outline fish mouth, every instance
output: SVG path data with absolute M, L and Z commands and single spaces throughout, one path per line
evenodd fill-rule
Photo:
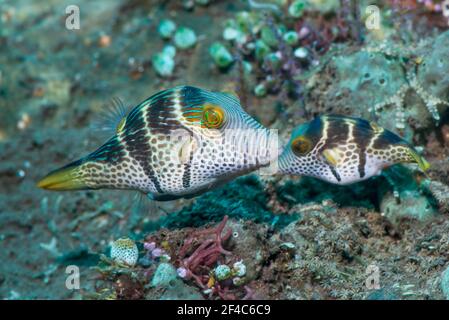
M 420 155 L 414 150 L 411 147 L 409 150 L 409 153 L 413 160 L 423 172 L 426 172 L 430 167 L 430 165 L 425 158 Z
M 74 190 L 79 190 L 88 189 L 88 187 L 81 177 L 79 173 L 79 165 L 70 165 L 51 172 L 46 176 L 37 182 L 37 187 L 47 190 L 59 191 Z

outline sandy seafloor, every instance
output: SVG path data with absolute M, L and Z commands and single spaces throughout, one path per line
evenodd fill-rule
M 201 228 L 220 222 L 225 214 L 231 216 L 228 224 L 237 236 L 228 244 L 234 261 L 241 259 L 247 263 L 248 277 L 246 285 L 254 292 L 254 297 L 272 299 L 444 299 L 449 295 L 449 272 L 444 283 L 442 274 L 449 266 L 448 170 L 449 130 L 447 107 L 439 106 L 442 119 L 438 125 L 433 122 L 422 102 L 412 111 L 405 132 L 409 141 L 422 147 L 431 167 L 427 177 L 418 174 L 414 168 L 401 168 L 395 177 L 402 199 L 399 205 L 392 195 L 392 186 L 380 177 L 348 187 L 337 187 L 315 180 L 296 177 L 258 178 L 253 174 L 196 199 L 147 204 L 136 209 L 134 192 L 107 190 L 98 191 L 52 192 L 38 189 L 35 184 L 46 173 L 92 151 L 104 141 L 104 136 L 93 129 L 96 117 L 114 97 L 118 97 L 127 105 L 134 105 L 156 92 L 177 85 L 187 84 L 220 91 L 230 87 L 237 87 L 246 111 L 267 126 L 277 128 L 286 137 L 293 126 L 325 111 L 356 115 L 366 115 L 357 99 L 347 107 L 342 107 L 351 97 L 351 92 L 343 91 L 343 98 L 332 100 L 333 88 L 341 79 L 325 70 L 306 78 L 307 72 L 300 80 L 304 87 L 305 107 L 292 98 L 275 91 L 263 97 L 256 97 L 252 89 L 260 77 L 260 73 L 243 81 L 237 66 L 223 72 L 216 68 L 208 53 L 210 43 L 221 39 L 223 22 L 249 6 L 243 1 L 214 1 L 208 6 L 195 5 L 194 9 L 186 10 L 176 1 L 101 0 L 91 1 L 4 1 L 0 2 L 0 165 L 0 299 L 54 299 L 105 298 L 96 292 L 103 288 L 113 298 L 177 298 L 170 291 L 182 292 L 181 298 L 208 298 L 193 282 L 182 281 L 174 288 L 155 288 L 147 285 L 158 265 L 136 266 L 131 293 L 118 290 L 118 281 L 130 282 L 116 275 L 102 278 L 95 267 L 101 253 L 107 253 L 110 242 L 122 236 L 130 236 L 140 242 L 146 237 L 166 245 L 176 265 L 176 251 L 193 227 Z M 166 79 L 158 76 L 151 64 L 151 57 L 167 43 L 159 37 L 156 28 L 161 18 L 171 18 L 179 25 L 191 27 L 198 36 L 198 43 L 189 50 L 177 50 L 175 73 Z M 418 43 L 420 39 L 432 39 L 447 30 L 445 26 L 413 20 L 416 33 L 410 42 Z M 64 28 L 66 6 L 76 2 L 81 11 L 81 29 L 75 31 Z M 67 290 L 65 267 L 72 264 L 79 266 L 81 271 L 81 290 Z M 362 47 L 349 37 L 335 40 L 342 48 L 338 56 L 351 56 Z M 380 274 L 380 289 L 365 286 L 369 265 L 378 267 Z M 422 179 L 438 183 L 438 190 L 433 192 L 420 185 Z M 394 83 L 396 68 L 381 69 Z M 391 117 L 381 118 L 380 123 L 393 130 Z M 449 89 L 449 80 L 436 77 L 437 83 Z M 233 288 L 236 298 L 245 296 L 244 289 Z M 325 65 L 326 54 L 317 54 L 315 60 Z M 449 94 L 436 90 L 442 100 L 448 100 Z M 326 14 L 310 15 L 313 21 Z M 443 60 L 442 70 L 449 65 Z M 285 24 L 299 25 L 288 20 Z

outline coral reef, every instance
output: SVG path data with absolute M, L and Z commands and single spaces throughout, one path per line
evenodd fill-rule
M 104 298 L 101 293 L 108 292 L 111 299 L 140 299 L 144 297 L 148 298 L 173 299 L 179 298 L 194 299 L 205 297 L 211 298 L 232 299 L 242 298 L 246 299 L 255 298 L 254 293 L 248 284 L 246 264 L 232 250 L 231 238 L 238 236 L 230 229 L 224 230 L 229 219 L 226 215 L 217 226 L 198 230 L 185 230 L 164 235 L 164 231 L 146 237 L 150 242 L 144 242 L 144 249 L 152 253 L 153 260 L 140 259 L 138 265 L 128 263 L 124 265 L 102 255 L 99 265 L 95 268 L 102 275 L 97 281 L 97 294 L 86 295 L 86 298 L 99 299 Z M 156 246 L 156 242 L 160 242 L 167 249 L 162 249 Z M 201 295 L 192 285 L 201 290 Z
M 240 298 L 257 297 L 267 297 L 279 299 L 327 299 L 331 298 L 346 299 L 400 299 L 443 298 L 439 280 L 445 261 L 439 254 L 446 252 L 448 243 L 443 233 L 449 226 L 445 218 L 419 225 L 412 217 L 395 228 L 387 218 L 366 209 L 349 208 L 336 211 L 325 205 L 299 205 L 297 210 L 304 213 L 303 218 L 290 224 L 276 233 L 268 232 L 252 222 L 232 221 L 230 225 L 234 233 L 238 230 L 238 236 L 234 235 L 222 253 L 215 243 L 218 232 L 222 232 L 226 219 L 211 229 L 160 231 L 151 235 L 152 239 L 167 241 L 171 257 L 178 257 L 179 265 L 177 272 L 173 265 L 166 263 L 159 264 L 150 283 L 158 282 L 160 291 L 165 285 L 162 296 L 182 278 L 188 284 L 199 287 L 205 297 L 235 298 L 237 289 Z M 381 271 L 381 291 L 365 286 L 367 266 L 377 266 Z M 251 262 L 245 269 L 247 286 L 235 281 L 228 281 L 232 276 L 236 277 L 239 270 L 237 257 L 246 263 Z M 154 297 L 156 288 L 148 288 L 145 297 Z M 193 248 L 190 255 L 183 256 L 186 247 Z M 203 242 L 193 242 L 206 235 L 211 235 Z M 189 279 L 191 267 L 196 267 L 195 274 Z M 417 272 L 427 274 L 427 277 L 414 277 Z M 225 259 L 218 263 L 216 259 Z
M 207 288 L 207 278 L 205 282 L 203 275 L 198 275 L 197 272 L 205 267 L 209 267 L 217 262 L 218 258 L 222 255 L 230 255 L 230 252 L 223 248 L 223 243 L 227 241 L 231 235 L 231 230 L 228 230 L 223 236 L 222 233 L 228 218 L 226 215 L 223 220 L 216 229 L 206 229 L 193 234 L 187 239 L 185 241 L 179 252 L 180 266 L 178 270 L 178 273 L 182 274 L 185 279 L 193 278 L 200 287 L 204 289 Z M 192 253 L 187 257 L 189 252 Z
M 399 130 L 412 139 L 415 130 L 431 128 L 439 123 L 442 114 L 446 113 L 449 98 L 447 94 L 447 74 L 442 75 L 443 65 L 447 60 L 447 41 L 449 33 L 445 32 L 430 41 L 426 41 L 406 47 L 390 42 L 384 42 L 374 46 L 370 45 L 357 52 L 344 52 L 333 56 L 312 75 L 307 82 L 308 94 L 306 98 L 306 109 L 317 114 L 330 111 L 338 113 L 356 115 L 366 118 L 376 120 L 382 125 L 392 130 Z M 352 68 L 359 64 L 362 68 Z
M 428 183 L 427 187 L 429 191 L 437 202 L 440 211 L 445 213 L 449 213 L 449 186 L 438 181 L 428 181 Z

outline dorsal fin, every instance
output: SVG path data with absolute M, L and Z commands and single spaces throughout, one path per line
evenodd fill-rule
M 130 106 L 126 106 L 121 99 L 117 97 L 113 97 L 108 105 L 107 103 L 97 116 L 93 123 L 92 128 L 94 130 L 101 135 L 103 135 L 107 138 L 112 136 L 116 133 L 120 126 L 123 126 L 124 122 L 123 120 L 131 108 Z

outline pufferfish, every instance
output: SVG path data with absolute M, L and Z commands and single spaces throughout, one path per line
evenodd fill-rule
M 109 188 L 138 190 L 154 200 L 162 201 L 193 197 L 237 177 L 269 164 L 279 154 L 274 154 L 269 146 L 275 137 L 265 128 L 243 110 L 237 97 L 229 93 L 212 92 L 189 86 L 180 86 L 157 93 L 136 106 L 118 123 L 115 134 L 103 145 L 95 151 L 80 159 L 52 172 L 37 183 L 39 187 L 51 190 L 75 190 Z
M 380 174 L 383 169 L 397 163 L 417 163 L 420 169 L 424 171 L 429 168 L 428 162 L 407 142 L 394 133 L 366 120 L 351 117 L 334 115 L 324 115 L 316 118 L 310 122 L 300 125 L 293 130 L 289 141 L 279 158 L 278 165 L 281 173 L 310 176 L 335 184 L 346 185 L 361 181 Z

